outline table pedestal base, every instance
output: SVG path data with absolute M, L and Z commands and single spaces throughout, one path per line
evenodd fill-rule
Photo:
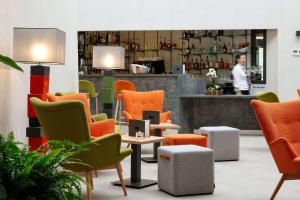
M 139 181 L 135 182 L 131 181 L 131 180 L 129 177 L 128 179 L 124 179 L 124 180 L 126 187 L 139 189 L 147 187 L 154 185 L 158 184 L 157 183 L 157 181 L 146 179 L 142 179 Z M 117 186 L 121 186 L 121 185 L 120 181 L 114 181 L 116 182 L 112 182 L 112 184 Z
M 157 163 L 157 161 L 158 163 L 157 158 L 151 157 L 142 157 L 141 160 L 147 163 Z

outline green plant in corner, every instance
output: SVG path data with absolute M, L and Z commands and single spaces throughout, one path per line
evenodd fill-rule
M 50 200 L 63 199 L 61 200 L 82 199 L 81 184 L 86 182 L 78 175 L 72 172 L 62 170 L 61 166 L 73 164 L 81 164 L 79 160 L 72 159 L 73 156 L 84 150 L 88 143 L 76 144 L 65 141 L 55 141 L 47 142 L 50 148 L 42 147 L 37 152 L 31 152 L 27 150 L 27 146 L 21 143 L 15 141 L 12 133 L 10 133 L 7 138 L 0 135 L 0 200 L 20 199 L 25 200 L 38 200 L 36 199 Z
M 15 69 L 19 71 L 24 72 L 22 68 L 18 65 L 17 65 L 15 61 L 14 61 L 10 58 L 6 56 L 0 54 L 0 62 L 4 63 L 6 65 Z

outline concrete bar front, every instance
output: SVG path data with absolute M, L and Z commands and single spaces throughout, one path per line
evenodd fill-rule
M 245 95 L 241 96 L 233 95 L 221 95 L 219 96 L 195 94 L 197 95 L 181 95 L 180 98 L 181 99 L 180 114 L 181 114 L 180 119 L 183 131 L 190 132 L 203 126 L 229 126 L 241 129 L 242 130 L 260 130 L 259 126 L 257 122 L 255 114 L 250 104 L 251 100 L 256 98 L 255 96 Z
M 138 91 L 164 90 L 165 94 L 164 105 L 164 111 L 172 111 L 172 122 L 176 124 L 181 125 L 180 118 L 180 95 L 197 94 L 204 94 L 206 86 L 206 80 L 203 78 L 190 76 L 190 75 L 161 74 L 116 74 L 114 76 L 115 80 L 127 80 L 131 81 L 135 84 Z M 79 79 L 88 80 L 94 83 L 97 91 L 99 92 L 99 105 L 100 113 L 101 109 L 101 90 L 103 86 L 102 81 L 104 76 L 100 75 L 87 75 L 83 76 L 80 76 Z M 95 103 L 91 102 L 91 108 L 94 112 L 94 104 Z

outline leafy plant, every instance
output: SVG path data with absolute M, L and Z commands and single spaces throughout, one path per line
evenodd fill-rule
M 79 145 L 64 141 L 52 141 L 47 144 L 51 148 L 41 147 L 37 152 L 31 152 L 27 150 L 27 146 L 21 143 L 15 141 L 12 133 L 10 133 L 6 139 L 0 135 L 0 200 L 17 200 L 21 199 L 26 200 L 37 200 L 41 199 L 46 200 L 55 200 L 60 199 L 64 200 L 71 199 L 82 199 L 81 187 L 81 183 L 86 183 L 81 177 L 70 171 L 63 171 L 60 167 L 64 165 L 75 164 L 83 164 L 72 157 L 82 151 L 83 151 L 88 143 L 79 144 Z
M 7 65 L 8 66 L 13 68 L 19 71 L 24 72 L 22 68 L 16 64 L 17 63 L 10 58 L 6 56 L 0 54 L 0 62 L 1 62 Z

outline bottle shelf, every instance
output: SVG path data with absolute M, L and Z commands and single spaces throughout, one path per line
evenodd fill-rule
M 248 54 L 251 52 L 226 52 L 214 53 L 204 52 L 202 53 L 198 53 L 182 54 L 179 55 L 186 57 L 190 56 L 194 56 L 209 55 L 213 56 L 224 55 L 230 55 L 232 56 L 237 54 L 239 53 Z
M 198 39 L 206 38 L 210 38 L 214 39 L 220 37 L 243 37 L 250 36 L 250 34 L 234 34 L 230 35 L 222 35 L 210 36 L 206 36 L 190 37 L 183 37 L 177 38 L 183 40 Z

